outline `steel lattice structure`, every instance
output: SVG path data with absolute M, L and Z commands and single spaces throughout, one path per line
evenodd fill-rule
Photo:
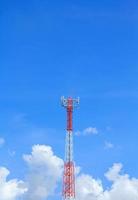
M 61 99 L 62 106 L 66 108 L 67 112 L 67 127 L 66 140 L 65 157 L 64 167 L 63 182 L 63 199 L 66 200 L 75 200 L 75 168 L 73 158 L 73 130 L 72 123 L 73 109 L 78 106 L 79 102 L 79 98 L 75 99 L 70 98 L 70 97 L 66 99 L 63 96 Z

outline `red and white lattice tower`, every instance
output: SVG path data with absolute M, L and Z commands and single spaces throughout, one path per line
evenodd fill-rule
M 66 140 L 65 157 L 64 167 L 63 182 L 63 199 L 66 200 L 75 200 L 75 168 L 73 158 L 73 137 L 72 132 L 73 134 L 72 120 L 73 112 L 74 108 L 78 106 L 79 102 L 79 98 L 75 99 L 71 98 L 70 97 L 66 99 L 63 96 L 61 99 L 62 106 L 66 108 L 67 112 L 67 127 Z

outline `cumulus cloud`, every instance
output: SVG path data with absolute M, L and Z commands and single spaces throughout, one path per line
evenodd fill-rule
M 97 200 L 97 198 L 99 195 L 99 194 L 103 193 L 103 189 L 102 184 L 100 180 L 96 180 L 89 175 L 83 174 L 82 174 L 78 176 L 76 180 L 76 196 L 77 200 Z
M 82 200 L 137 200 L 138 198 L 138 179 L 134 178 L 130 178 L 128 174 L 122 174 L 121 176 L 121 171 L 122 167 L 123 167 L 121 163 L 116 163 L 111 167 L 105 175 L 107 179 L 107 180 L 112 182 L 112 184 L 110 188 L 104 190 L 101 181 L 93 179 L 92 177 L 88 175 L 84 175 L 77 178 L 77 200 L 81 199 Z
M 41 200 L 48 197 L 48 196 L 53 194 L 58 182 L 60 179 L 62 174 L 63 168 L 63 161 L 59 157 L 55 156 L 50 146 L 40 145 L 34 145 L 32 149 L 32 153 L 29 155 L 24 155 L 23 157 L 29 168 L 29 172 L 28 173 L 26 182 L 27 182 L 28 191 L 25 197 L 25 200 Z
M 98 134 L 98 129 L 95 127 L 89 127 L 83 130 L 84 131 L 79 131 L 75 132 L 76 137 L 77 136 L 81 136 L 81 135 L 85 136 L 90 135 L 94 135 Z
M 52 195 L 54 195 L 59 182 L 61 183 L 62 178 L 63 166 L 63 160 L 54 154 L 52 149 L 50 146 L 40 145 L 33 145 L 31 154 L 25 155 L 24 154 L 23 158 L 26 163 L 28 167 L 28 172 L 24 182 L 13 179 L 7 181 L 7 176 L 9 175 L 9 171 L 5 168 L 0 167 L 0 200 L 20 200 L 18 199 L 27 200 L 45 200 Z M 106 178 L 109 182 L 111 186 L 105 189 L 101 180 L 95 178 L 88 174 L 81 173 L 80 167 L 76 167 L 76 200 L 138 200 L 138 179 L 132 178 L 127 174 L 123 173 L 122 169 L 123 165 L 120 163 L 116 163 L 111 166 L 105 174 Z
M 120 173 L 122 169 L 123 165 L 120 163 L 116 163 L 110 168 L 109 169 L 107 173 L 105 173 L 105 177 L 110 181 L 114 181 L 118 180 L 119 176 L 120 178 Z
M 121 163 L 117 163 L 119 164 L 114 164 L 112 168 L 110 168 L 108 172 L 105 175 L 109 181 L 112 181 L 113 183 L 110 190 L 105 191 L 102 200 L 117 200 L 115 199 L 122 200 L 137 200 L 138 198 L 138 179 L 134 178 L 129 178 L 131 177 L 127 174 L 120 174 L 121 172 L 122 167 L 123 167 Z
M 5 168 L 4 167 L 0 167 L 0 200 L 16 200 L 24 194 L 27 190 L 23 181 L 19 181 L 16 179 L 14 179 L 7 181 L 7 176 L 8 176 L 10 172 Z

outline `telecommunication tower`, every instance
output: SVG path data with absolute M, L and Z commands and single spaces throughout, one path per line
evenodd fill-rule
M 78 106 L 79 104 L 79 98 L 75 99 L 71 98 L 72 97 L 67 98 L 61 97 L 61 102 L 62 106 L 66 108 L 67 112 L 67 130 L 66 137 L 65 154 L 64 168 L 63 181 L 63 199 L 66 200 L 75 200 L 75 167 L 73 159 L 73 129 L 72 122 L 73 112 L 74 108 Z

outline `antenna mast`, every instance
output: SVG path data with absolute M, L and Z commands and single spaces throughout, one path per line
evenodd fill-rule
M 73 159 L 73 128 L 72 124 L 73 118 L 73 112 L 74 108 L 78 106 L 79 104 L 79 98 L 75 99 L 71 98 L 72 97 L 67 98 L 61 97 L 61 103 L 63 107 L 67 110 L 67 127 L 66 140 L 65 157 L 64 166 L 63 183 L 63 199 L 66 200 L 75 200 L 75 167 Z

